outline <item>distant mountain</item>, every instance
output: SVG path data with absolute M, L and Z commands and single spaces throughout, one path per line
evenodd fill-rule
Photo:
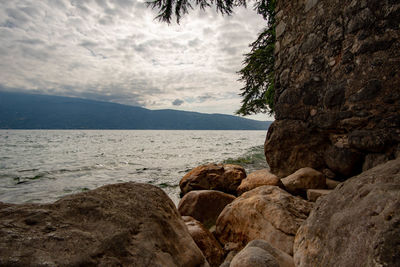
M 267 121 L 259 121 L 247 119 L 235 116 L 219 114 L 205 114 L 201 113 L 172 110 L 151 110 L 139 107 L 75 98 L 44 95 L 25 94 L 21 93 L 0 92 L 0 129 L 154 129 L 177 130 L 264 130 L 268 128 L 271 122 Z

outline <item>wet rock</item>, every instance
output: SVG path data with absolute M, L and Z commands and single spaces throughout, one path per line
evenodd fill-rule
M 250 241 L 254 239 L 262 239 L 268 242 L 275 247 L 289 254 L 292 254 L 293 240 L 298 228 L 308 215 L 312 207 L 312 203 L 291 195 L 278 187 L 274 186 L 261 186 L 245 193 L 232 202 L 231 204 L 227 205 L 218 218 L 216 228 L 216 235 L 218 239 L 222 244 L 226 244 L 230 242 L 235 243 L 242 247 Z
M 224 258 L 224 252 L 221 246 L 215 238 L 200 222 L 189 216 L 184 216 L 182 217 L 188 229 L 190 234 L 197 245 L 203 253 L 211 267 L 218 267 L 222 262 Z
M 174 204 L 162 190 L 152 185 L 132 183 L 123 183 L 104 186 L 95 190 L 65 197 L 52 204 L 0 205 L 0 266 L 161 266 L 209 266 L 204 256 L 191 237 Z
M 307 167 L 301 169 L 281 180 L 285 187 L 287 191 L 293 194 L 301 195 L 305 195 L 306 189 L 321 189 L 326 188 L 326 180 L 324 174 L 311 168 Z
M 240 184 L 242 180 L 246 177 L 246 173 L 243 167 L 238 165 L 228 164 L 210 164 L 199 166 L 193 169 L 182 178 L 179 184 L 181 191 L 181 196 L 193 190 L 216 190 L 231 194 L 236 194 L 236 189 Z
M 331 193 L 318 201 L 310 215 L 297 232 L 294 247 L 294 258 L 296 266 L 395 266 L 400 266 L 400 226 L 400 158 L 378 166 L 348 180 L 341 184 Z
M 281 181 L 277 176 L 273 174 L 267 169 L 262 169 L 249 174 L 245 179 L 243 179 L 240 185 L 237 189 L 238 195 L 240 195 L 257 187 L 265 185 L 279 186 L 280 188 L 284 189 L 284 186 Z
M 218 191 L 212 190 L 201 190 L 197 191 L 191 191 L 184 196 L 179 203 L 178 210 L 182 216 L 190 216 L 199 221 L 207 228 L 209 228 L 215 224 L 218 217 L 227 204 L 231 203 L 235 198 L 235 196 Z
M 332 192 L 332 190 L 324 189 L 311 189 L 307 190 L 307 199 L 310 201 L 315 202 L 319 197 L 324 196 Z

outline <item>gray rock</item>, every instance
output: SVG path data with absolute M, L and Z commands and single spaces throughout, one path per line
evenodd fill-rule
M 307 12 L 318 3 L 318 0 L 306 0 L 305 3 L 305 12 Z
M 335 266 L 400 266 L 400 158 L 378 166 L 348 180 L 340 185 L 331 193 L 318 201 L 307 219 L 297 232 L 294 245 L 294 258 L 296 266 L 322 266 L 326 267 Z
M 280 37 L 284 32 L 286 28 L 286 25 L 283 21 L 277 25 L 276 28 L 276 37 Z
M 21 205 L 5 204 L 0 204 L 0 266 L 183 266 L 209 266 L 202 253 L 191 237 L 174 204 L 162 190 L 152 185 L 132 183 L 123 183 L 104 186 L 95 190 L 65 197 L 52 204 L 25 204 Z

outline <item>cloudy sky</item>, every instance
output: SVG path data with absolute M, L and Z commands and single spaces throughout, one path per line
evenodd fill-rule
M 154 20 L 156 13 L 145 6 L 144 1 L 132 0 L 0 0 L 0 90 L 18 91 L 85 98 L 145 107 L 151 109 L 162 109 L 166 108 L 211 113 L 220 113 L 231 114 L 240 107 L 240 92 L 241 84 L 236 73 L 242 66 L 243 54 L 249 51 L 249 45 L 265 25 L 265 21 L 251 9 L 235 8 L 235 15 L 229 17 L 216 14 L 212 8 L 204 12 L 197 9 L 182 19 L 180 25 L 173 23 L 169 25 Z M 249 117 L 262 120 L 269 119 L 265 114 Z

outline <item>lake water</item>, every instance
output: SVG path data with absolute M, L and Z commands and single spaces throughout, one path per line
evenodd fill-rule
M 65 195 L 89 190 L 107 184 L 131 181 L 154 184 L 162 188 L 176 204 L 179 200 L 179 180 L 192 168 L 205 163 L 244 163 L 247 172 L 258 169 L 267 167 L 263 154 L 262 146 L 266 135 L 266 131 L 169 131 L 125 130 L 0 130 L 0 201 L 12 203 L 23 203 L 30 202 L 41 203 L 54 201 Z

